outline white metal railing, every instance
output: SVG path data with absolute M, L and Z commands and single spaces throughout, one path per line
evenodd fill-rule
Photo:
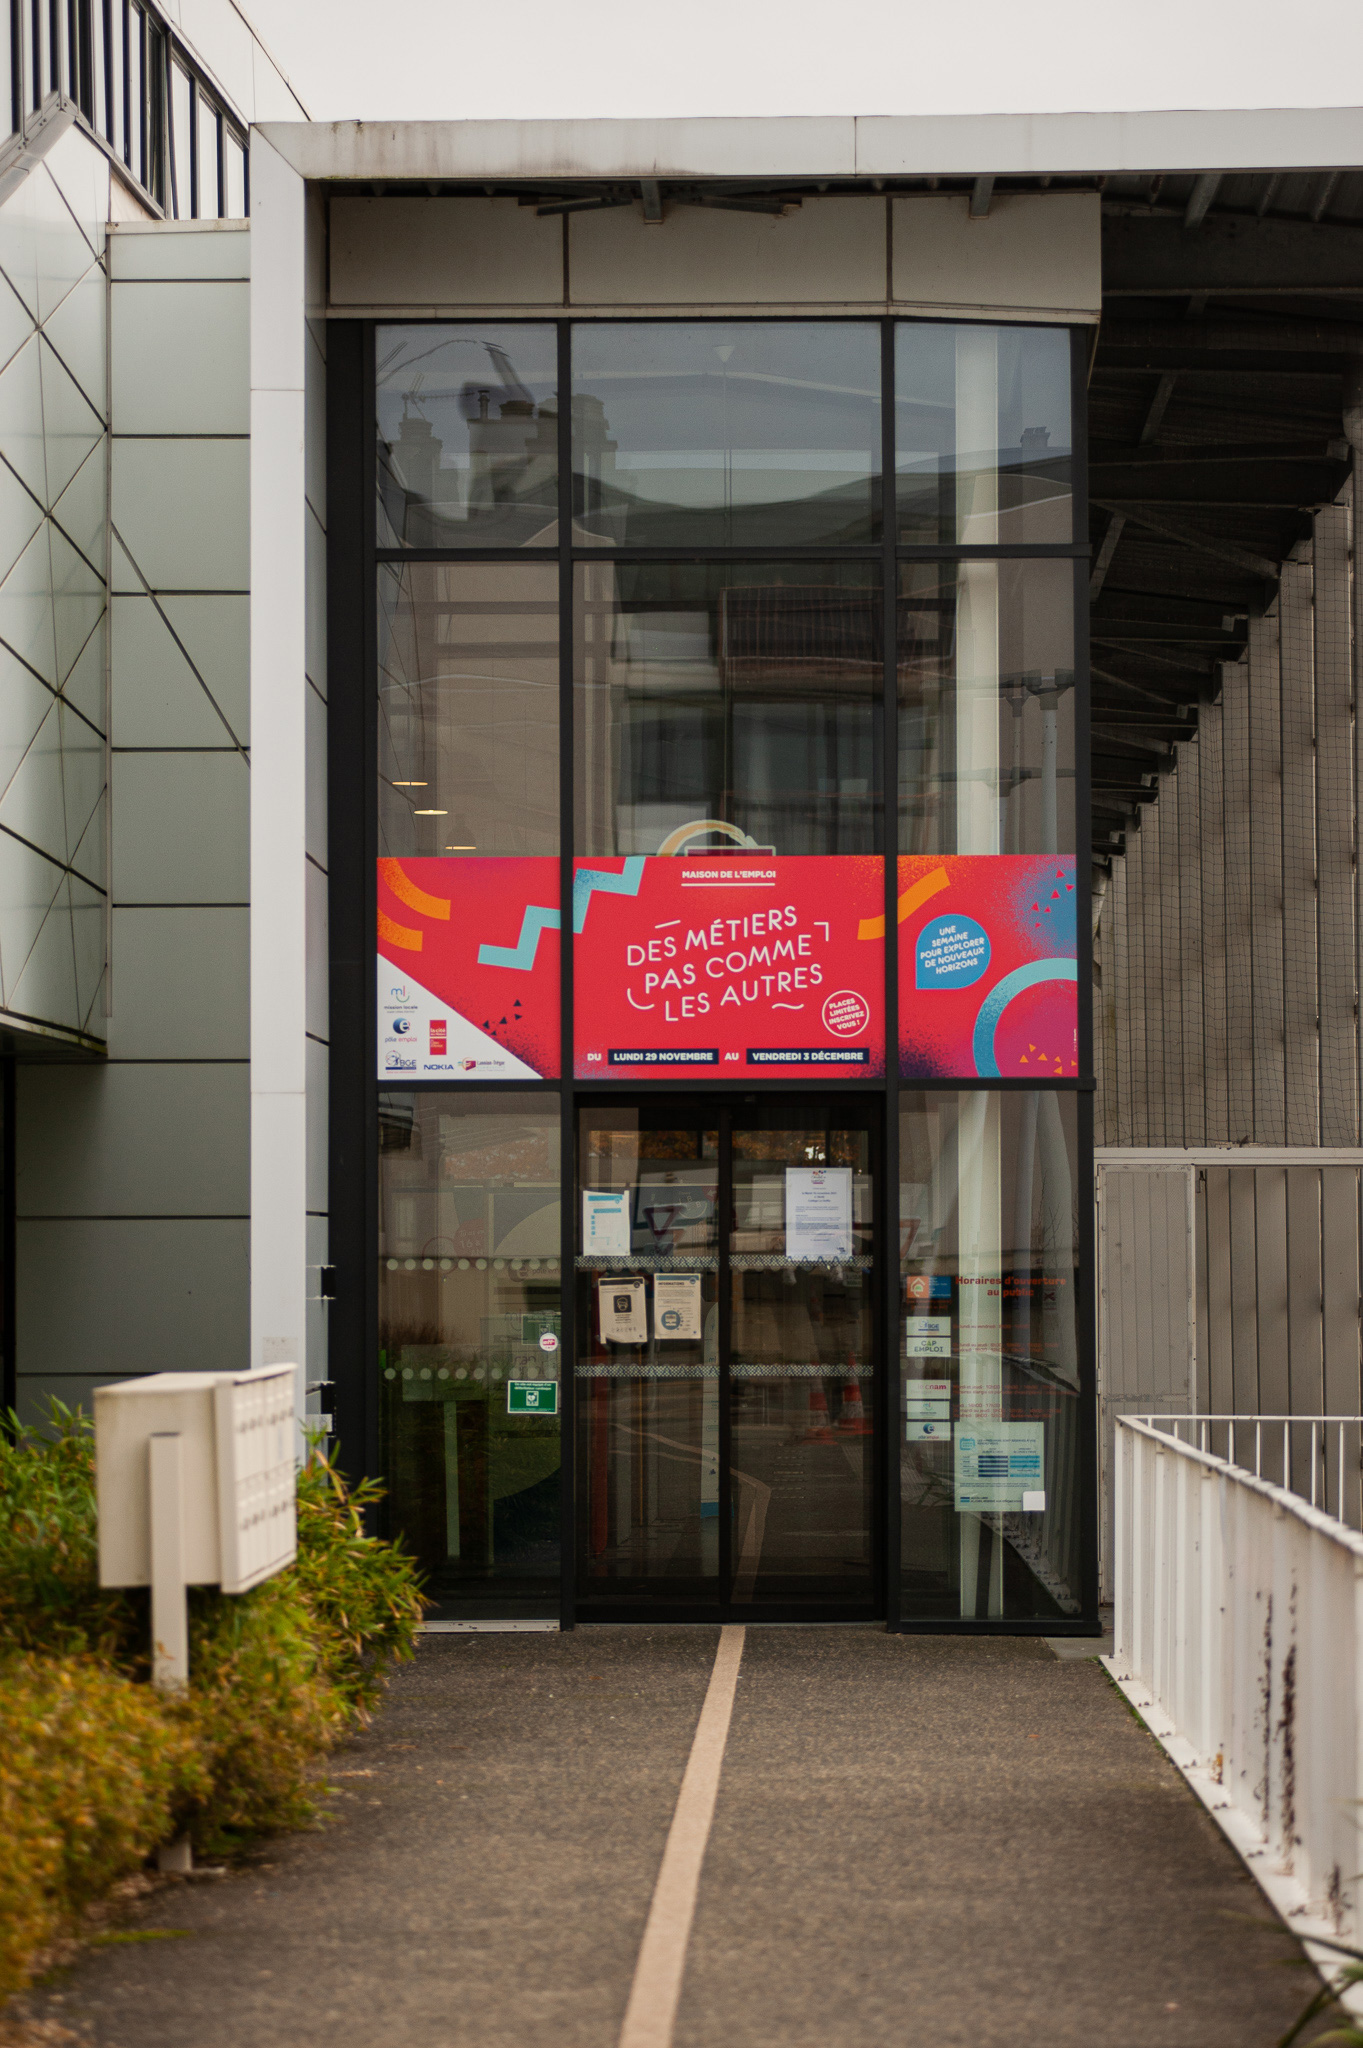
M 1289 1489 L 1186 1440 L 1214 1418 L 1126 1418 L 1117 1422 L 1114 1463 L 1115 1643 L 1108 1667 L 1296 1928 L 1307 1938 L 1356 1940 L 1363 1931 L 1363 1842 L 1363 1537 Z M 1315 1418 L 1354 1430 L 1361 1418 Z
M 1259 1478 L 1267 1478 L 1357 1530 L 1363 1525 L 1363 1488 L 1360 1483 L 1360 1462 L 1363 1457 L 1363 1421 L 1357 1416 L 1198 1414 L 1141 1412 L 1133 1418 Z

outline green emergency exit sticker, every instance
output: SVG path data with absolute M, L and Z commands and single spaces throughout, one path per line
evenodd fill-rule
M 507 1384 L 507 1413 L 514 1414 L 556 1416 L 558 1412 L 558 1381 L 509 1380 Z

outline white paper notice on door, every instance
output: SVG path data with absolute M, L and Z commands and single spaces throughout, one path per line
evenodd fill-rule
M 628 1256 L 631 1250 L 630 1203 L 631 1189 L 617 1190 L 584 1190 L 582 1194 L 583 1212 L 583 1250 L 586 1255 Z
M 654 1280 L 654 1325 L 657 1341 L 698 1341 L 702 1335 L 702 1283 L 700 1274 L 658 1273 Z
M 601 1335 L 604 1341 L 621 1344 L 644 1344 L 648 1338 L 647 1308 L 645 1282 L 641 1279 L 623 1280 L 601 1279 L 598 1284 Z
M 785 1169 L 785 1230 L 787 1259 L 841 1260 L 852 1256 L 852 1172 L 850 1168 L 819 1167 Z

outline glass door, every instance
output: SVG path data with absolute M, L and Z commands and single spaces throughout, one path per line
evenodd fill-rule
M 876 1367 L 876 1104 L 849 1097 L 716 1100 L 687 1095 L 594 1105 L 579 1109 L 577 1301 L 579 1611 L 805 1611 L 840 1618 L 874 1614 L 880 1597 L 876 1440 L 881 1393 Z

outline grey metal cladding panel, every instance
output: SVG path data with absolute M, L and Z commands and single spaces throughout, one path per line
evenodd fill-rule
M 1223 668 L 1224 886 L 1226 982 L 1226 1055 L 1229 1122 L 1227 1136 L 1232 1143 L 1251 1142 L 1255 1136 L 1253 1053 L 1253 990 L 1250 964 L 1255 903 L 1251 862 L 1250 788 L 1250 700 L 1248 663 Z
M 245 281 L 114 283 L 110 338 L 113 430 L 119 435 L 239 435 L 249 433 L 249 284 Z
M 1226 932 L 1223 789 L 1224 721 L 1221 703 L 1204 707 L 1199 720 L 1197 751 L 1199 766 L 1199 812 L 1202 939 L 1202 970 L 1201 987 L 1205 1118 L 1204 1143 L 1229 1141 L 1227 1020 L 1226 1013 Z
M 55 1399 L 71 1410 L 79 1409 L 92 1416 L 94 1391 L 114 1377 L 106 1374 L 57 1374 L 44 1371 L 26 1373 L 21 1366 L 17 1376 L 16 1407 L 21 1424 L 31 1426 L 43 1424 L 50 1416 L 50 1402 Z
M 249 1211 L 249 1084 L 245 1062 L 216 1064 L 111 1064 L 99 1066 L 20 1066 L 17 1077 L 16 1203 L 20 1219 L 73 1216 L 242 1217 Z
M 1129 957 L 1129 863 L 1125 855 L 1114 859 L 1110 891 L 1113 912 L 1112 941 L 1114 971 L 1115 1063 L 1113 1086 L 1116 1117 L 1114 1134 L 1110 1123 L 1110 1141 L 1122 1144 L 1132 1143 L 1131 1090 L 1131 987 Z
M 1126 928 L 1128 940 L 1128 980 L 1130 1035 L 1131 1086 L 1130 1143 L 1137 1145 L 1150 1144 L 1146 1067 L 1147 1013 L 1145 995 L 1145 956 L 1143 902 L 1146 844 L 1143 832 L 1127 834 L 1127 859 Z
M 1195 1337 L 1195 1371 L 1192 1404 L 1199 1413 L 1205 1414 L 1217 1411 L 1212 1400 L 1211 1339 L 1209 1320 L 1206 1172 L 1200 1169 L 1194 1173 L 1193 1198 L 1193 1261 Z
M 249 1224 L 245 1221 L 78 1220 L 23 1222 L 18 1225 L 17 1352 L 21 1375 L 27 1365 L 46 1373 L 90 1373 L 106 1378 L 151 1371 L 242 1370 L 249 1362 Z
M 1358 1067 L 1355 1022 L 1355 974 L 1356 944 L 1353 863 L 1354 801 L 1351 771 L 1352 721 L 1350 659 L 1349 511 L 1345 506 L 1331 505 L 1317 514 L 1314 523 L 1314 641 L 1316 806 L 1320 1047 L 1320 1142 L 1327 1147 L 1359 1143 Z
M 1250 905 L 1250 943 L 1254 1084 L 1254 1140 L 1269 1145 L 1285 1143 L 1283 958 L 1281 712 L 1277 614 L 1251 620 L 1249 631 L 1249 777 L 1248 804 L 1252 893 Z
M 1205 1093 L 1203 995 L 1201 842 L 1200 827 L 1200 764 L 1197 744 L 1184 744 L 1179 751 L 1177 880 L 1178 884 L 1181 1035 L 1183 1095 L 1183 1134 L 1186 1145 L 1205 1143 Z
M 1178 771 L 1164 780 L 1161 804 L 1160 912 L 1162 991 L 1162 1055 L 1158 1078 L 1164 1110 L 1165 1143 L 1176 1145 L 1184 1144 L 1182 977 L 1186 967 L 1181 955 L 1181 876 L 1179 866 L 1182 798 Z
M 1321 1281 L 1322 1226 L 1320 1169 L 1312 1167 L 1293 1167 L 1286 1172 L 1290 1413 L 1319 1414 L 1324 1412 L 1323 1343 L 1323 1307 Z M 1297 1460 L 1305 1454 L 1305 1432 L 1302 1445 L 1294 1445 L 1294 1483 L 1299 1484 L 1304 1475 L 1309 1487 L 1309 1458 L 1297 1469 Z
M 243 907 L 197 906 L 115 907 L 113 914 L 113 955 L 118 979 L 116 1009 L 108 1028 L 110 1056 L 123 1060 L 246 1059 L 249 1054 L 249 912 Z
M 1321 1175 L 1324 1412 L 1339 1415 L 1359 1415 L 1363 1387 L 1360 1380 L 1360 1262 L 1359 1258 L 1360 1178 L 1357 1168 L 1325 1168 Z M 1345 1512 L 1358 1527 L 1360 1477 L 1356 1440 L 1345 1463 Z M 1331 1510 L 1338 1513 L 1338 1501 L 1331 1497 Z
M 1290 1332 L 1288 1306 L 1287 1178 L 1285 1168 L 1253 1168 L 1255 1217 L 1255 1288 L 1257 1320 L 1260 1413 L 1283 1415 L 1290 1412 Z M 1266 1476 L 1282 1479 L 1281 1470 L 1266 1468 Z
M 1141 918 L 1143 934 L 1142 1006 L 1145 1018 L 1145 1075 L 1147 1143 L 1158 1145 L 1166 1143 L 1167 1116 L 1164 1079 L 1165 1053 L 1164 1039 L 1165 1025 L 1163 994 L 1165 967 L 1162 908 L 1163 812 L 1159 802 L 1145 807 L 1141 828 L 1142 852 Z
M 244 903 L 249 893 L 248 803 L 249 774 L 242 756 L 234 751 L 209 752 L 118 752 L 113 759 L 113 881 L 115 900 L 120 903 Z
M 1282 774 L 1283 988 L 1285 1135 L 1288 1144 L 1311 1145 L 1319 1142 L 1319 1045 L 1317 1019 L 1317 931 L 1315 821 L 1315 768 L 1310 564 L 1289 562 L 1283 566 L 1279 605 Z
M 1206 1303 L 1206 1332 L 1205 1364 L 1209 1413 L 1234 1413 L 1236 1395 L 1233 1352 L 1231 1252 L 1230 1177 L 1227 1169 L 1208 1167 L 1203 1175 L 1200 1206 L 1205 1220 L 1205 1256 L 1199 1263 L 1199 1290 Z
M 1255 1199 L 1255 1174 L 1252 1168 L 1228 1169 L 1229 1253 L 1233 1368 L 1234 1376 L 1233 1400 L 1227 1404 L 1227 1412 L 1252 1415 L 1260 1409 L 1257 1303 L 1257 1223 Z

